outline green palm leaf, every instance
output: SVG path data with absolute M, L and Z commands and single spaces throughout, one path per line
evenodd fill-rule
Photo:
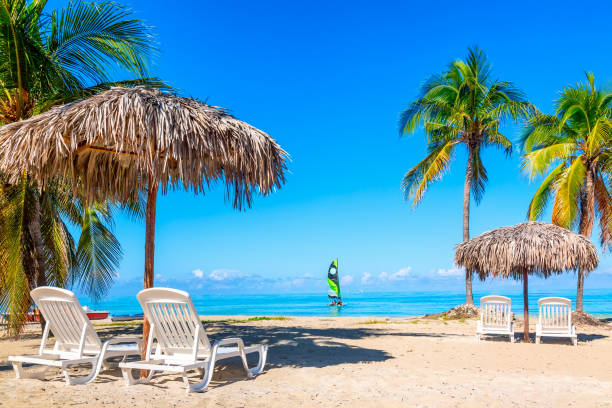
M 72 89 L 72 79 L 77 78 L 79 88 L 89 82 L 98 83 L 109 82 L 108 68 L 109 64 L 116 63 L 140 77 L 148 77 L 147 63 L 150 57 L 155 53 L 149 28 L 145 26 L 139 20 L 129 19 L 130 13 L 128 9 L 115 3 L 91 3 L 82 1 L 68 2 L 68 6 L 51 14 L 50 30 L 46 45 L 51 58 L 61 69 L 68 88 Z
M 406 173 L 404 177 L 402 187 L 407 198 L 414 197 L 413 208 L 421 201 L 428 186 L 434 181 L 440 179 L 448 168 L 451 158 L 453 147 L 458 144 L 458 141 L 451 141 L 433 149 L 426 158 Z
M 555 224 L 568 228 L 573 228 L 578 223 L 578 207 L 579 197 L 584 180 L 586 169 L 581 159 L 575 159 L 572 164 L 562 171 L 561 171 L 556 180 L 555 186 L 556 194 L 554 202 L 552 219 Z
M 104 224 L 103 219 L 108 220 L 110 215 L 108 207 L 103 204 L 83 208 L 83 218 L 81 235 L 78 244 L 76 257 L 78 265 L 78 269 L 73 277 L 80 287 L 95 300 L 99 300 L 111 287 L 122 255 L 120 244 L 112 233 Z
M 565 163 L 561 163 L 546 177 L 534 195 L 530 203 L 527 216 L 528 220 L 533 221 L 540 219 L 548 203 L 548 201 L 553 190 L 553 186 L 557 181 L 558 176 L 565 168 Z

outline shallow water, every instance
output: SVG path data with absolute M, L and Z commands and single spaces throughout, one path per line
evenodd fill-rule
M 347 294 L 342 299 L 347 305 L 341 308 L 329 306 L 326 294 L 214 295 L 204 295 L 192 294 L 195 305 L 201 315 L 268 315 L 323 316 L 419 316 L 424 314 L 439 313 L 464 302 L 464 293 L 433 292 L 389 293 L 378 292 Z M 108 310 L 113 315 L 136 314 L 142 312 L 135 296 L 108 298 L 97 304 L 93 304 L 86 298 L 81 298 L 81 304 L 100 310 Z M 584 310 L 600 317 L 612 317 L 612 289 L 590 290 L 584 293 Z M 537 300 L 542 297 L 559 296 L 570 298 L 574 309 L 575 292 L 553 291 L 555 292 L 530 292 L 530 314 L 537 314 Z M 515 314 L 522 314 L 523 306 L 522 292 L 502 294 L 512 299 L 512 309 Z M 475 302 L 479 303 L 479 298 L 490 293 L 476 293 L 474 295 Z

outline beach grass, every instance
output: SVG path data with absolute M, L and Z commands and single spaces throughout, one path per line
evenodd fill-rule
M 416 324 L 421 322 L 418 320 L 394 320 L 388 319 L 382 320 L 373 319 L 369 320 L 361 321 L 355 324 L 364 325 L 385 324 L 405 324 L 409 323 Z
M 291 318 L 283 316 L 257 316 L 255 317 L 251 317 L 246 320 L 249 321 L 264 321 L 273 320 L 280 321 L 287 320 L 291 320 Z
M 129 321 L 127 322 L 118 322 L 100 323 L 96 323 L 92 325 L 95 327 L 116 327 L 125 326 L 138 325 L 142 325 L 144 321 Z
M 392 323 L 388 320 L 377 320 L 371 319 L 373 320 L 368 320 L 359 322 L 356 324 L 364 324 L 368 325 L 377 324 L 387 324 Z

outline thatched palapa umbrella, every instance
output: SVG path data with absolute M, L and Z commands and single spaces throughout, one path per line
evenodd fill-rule
M 144 288 L 152 287 L 154 280 L 154 245 L 156 198 L 159 184 L 164 191 L 178 186 L 202 193 L 212 182 L 225 181 L 228 197 L 233 197 L 233 205 L 237 208 L 250 205 L 254 193 L 265 195 L 284 184 L 287 154 L 269 135 L 235 118 L 223 109 L 149 88 L 121 88 L 117 87 L 83 100 L 56 107 L 29 119 L 0 127 L 0 170 L 6 173 L 12 181 L 17 181 L 25 171 L 42 186 L 56 178 L 66 178 L 78 182 L 80 193 L 89 201 L 107 199 L 125 202 L 135 197 L 138 191 L 147 191 Z M 148 326 L 146 321 L 142 336 L 147 340 Z
M 465 242 L 458 244 L 456 248 L 455 263 L 469 271 L 477 273 L 482 281 L 489 276 L 507 278 L 522 279 L 524 296 L 524 340 L 529 342 L 528 291 L 528 275 L 533 274 L 546 278 L 553 274 L 559 274 L 567 270 L 581 270 L 586 273 L 595 269 L 599 262 L 596 248 L 586 237 L 555 225 L 538 222 L 526 222 L 514 226 L 504 227 L 489 231 Z

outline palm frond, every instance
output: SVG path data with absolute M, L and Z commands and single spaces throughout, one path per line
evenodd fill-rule
M 579 198 L 584 180 L 586 169 L 582 160 L 576 158 L 571 165 L 566 168 L 558 175 L 554 187 L 556 191 L 553 208 L 552 221 L 554 224 L 571 229 L 576 225 L 578 216 L 578 208 Z
M 29 253 L 30 249 L 24 234 L 24 226 L 27 222 L 28 193 L 27 184 L 27 178 L 24 174 L 21 183 L 11 186 L 9 191 L 4 191 L 2 204 L 0 211 L 0 310 L 4 310 L 8 316 L 8 329 L 11 334 L 16 335 L 22 330 L 30 304 L 29 292 L 31 279 L 27 278 L 22 256 L 25 252 Z
M 72 77 L 77 78 L 81 87 L 85 87 L 88 82 L 99 83 L 109 82 L 108 66 L 115 63 L 143 79 L 148 76 L 148 61 L 156 51 L 152 44 L 151 30 L 140 21 L 135 19 L 130 19 L 130 10 L 118 4 L 109 2 L 93 3 L 82 1 L 72 1 L 61 10 L 52 12 L 50 26 L 46 47 L 52 59 L 63 71 L 65 78 Z
M 529 221 L 535 221 L 541 218 L 548 204 L 549 199 L 554 190 L 554 185 L 556 184 L 558 175 L 565 169 L 565 163 L 561 163 L 552 171 L 549 174 L 543 181 L 531 200 L 528 208 L 527 217 Z
M 594 180 L 594 187 L 596 210 L 599 214 L 600 240 L 602 246 L 604 250 L 612 244 L 612 196 L 603 178 L 596 176 Z
M 475 149 L 472 153 L 473 160 L 472 161 L 472 173 L 471 192 L 477 205 L 480 203 L 484 194 L 486 184 L 488 180 L 487 173 L 485 168 L 482 162 L 479 149 Z
M 457 145 L 458 141 L 451 141 L 434 148 L 424 160 L 408 171 L 404 177 L 402 186 L 407 200 L 414 196 L 413 208 L 420 202 L 428 186 L 433 182 L 440 179 L 448 168 L 451 158 L 453 148 Z
M 505 152 L 508 156 L 512 154 L 513 147 L 513 143 L 507 137 L 502 134 L 497 130 L 497 125 L 493 129 L 489 129 L 484 133 L 484 137 L 483 144 L 486 146 L 492 146 L 500 148 Z
M 81 235 L 78 245 L 76 257 L 77 261 L 77 270 L 73 278 L 76 284 L 94 300 L 100 299 L 112 286 L 122 254 L 120 245 L 116 238 L 101 220 L 105 217 L 99 213 L 99 208 L 85 206 L 83 210 L 83 221 Z
M 48 190 L 42 193 L 41 202 L 41 233 L 46 253 L 46 280 L 49 285 L 61 287 L 65 285 L 69 278 L 76 260 L 75 246 L 73 238 L 62 218 L 58 210 L 63 205 L 57 202 L 57 196 L 53 190 Z
M 568 160 L 575 152 L 575 144 L 572 142 L 568 142 L 564 143 L 560 143 L 540 148 L 524 155 L 522 161 L 522 169 L 528 172 L 531 178 L 532 179 L 541 174 L 554 165 L 560 160 Z

